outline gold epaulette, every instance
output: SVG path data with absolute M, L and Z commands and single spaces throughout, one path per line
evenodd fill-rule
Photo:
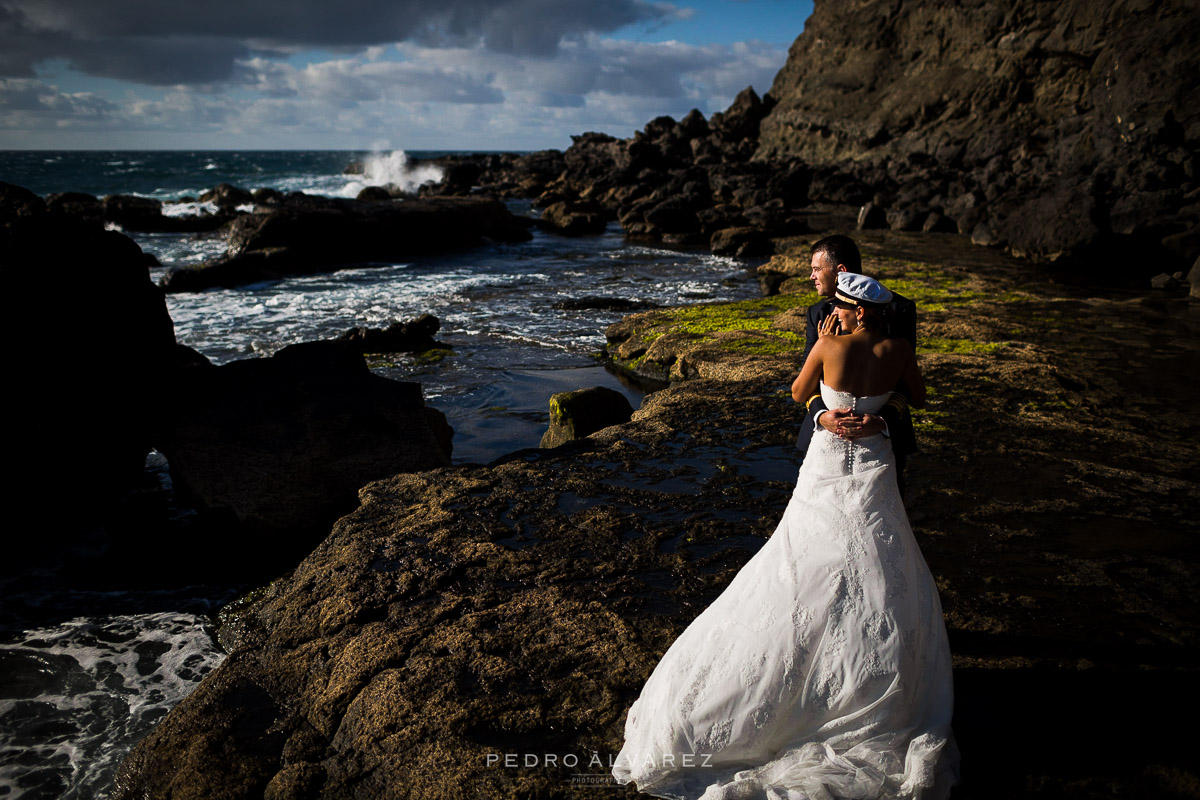
M 811 396 L 806 402 L 806 409 L 811 411 L 811 404 L 816 400 L 820 399 L 821 397 L 820 393 L 816 393 Z
M 897 413 L 902 417 L 908 412 L 908 402 L 904 395 L 898 392 L 894 392 L 886 404 L 896 409 Z

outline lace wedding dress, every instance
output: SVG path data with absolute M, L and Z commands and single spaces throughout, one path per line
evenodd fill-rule
M 635 780 L 640 791 L 668 798 L 935 798 L 945 797 L 957 775 L 957 754 L 950 728 L 953 698 L 950 654 L 937 589 L 912 533 L 898 492 L 890 443 L 881 435 L 847 442 L 819 428 L 810 444 L 791 500 L 773 536 L 667 651 L 628 713 L 624 746 L 612 771 L 620 784 Z M 890 395 L 857 398 L 821 385 L 828 408 L 851 406 L 866 413 L 879 411 Z

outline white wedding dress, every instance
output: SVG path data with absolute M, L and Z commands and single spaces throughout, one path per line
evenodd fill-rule
M 944 798 L 956 779 L 958 758 L 950 727 L 953 702 L 951 660 L 935 583 L 914 538 L 898 491 L 890 442 L 881 435 L 848 442 L 818 428 L 806 454 L 791 501 L 772 537 L 667 651 L 627 715 L 624 746 L 612 771 L 619 783 L 635 781 L 641 791 L 666 798 Z M 852 406 L 860 412 L 878 412 L 890 395 L 860 398 L 820 386 L 828 408 Z

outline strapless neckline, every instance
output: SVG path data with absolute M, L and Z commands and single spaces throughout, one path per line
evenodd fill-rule
M 820 385 L 822 397 L 829 408 L 842 407 L 850 407 L 858 411 L 866 413 L 872 413 L 883 406 L 892 395 L 891 391 L 878 395 L 862 396 L 833 388 L 821 380 Z

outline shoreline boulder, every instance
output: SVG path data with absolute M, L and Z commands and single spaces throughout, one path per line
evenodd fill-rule
M 553 448 L 572 440 L 582 438 L 610 426 L 628 422 L 634 412 L 626 396 L 615 390 L 598 386 L 573 391 L 554 394 L 550 399 L 550 424 L 540 443 L 540 448 Z
M 170 387 L 173 404 L 156 447 L 168 458 L 176 492 L 210 515 L 227 517 L 241 529 L 266 537 L 256 544 L 261 548 L 302 538 L 311 546 L 337 518 L 355 507 L 360 486 L 397 473 L 425 470 L 450 465 L 452 432 L 441 413 L 424 405 L 420 384 L 394 381 L 370 373 L 361 357 L 337 342 L 313 342 L 286 347 L 270 358 L 249 359 L 218 366 L 193 366 L 178 370 Z
M 418 352 L 441 346 L 434 338 L 440 328 L 439 318 L 429 314 L 423 314 L 415 319 L 405 322 L 396 322 L 383 329 L 360 327 L 348 329 L 335 340 L 359 353 L 377 353 Z
M 165 275 L 161 285 L 169 292 L 196 291 L 217 286 L 229 287 L 289 276 L 336 270 L 342 267 L 388 263 L 480 245 L 486 241 L 519 242 L 531 239 L 526 222 L 510 213 L 499 200 L 481 197 L 451 197 L 385 202 L 374 202 L 293 194 L 251 214 L 239 216 L 228 227 L 229 246 L 225 258 L 195 267 L 174 268 Z
M 35 507 L 53 508 L 60 530 L 89 524 L 141 480 L 160 403 L 154 392 L 174 360 L 175 334 L 163 294 L 150 280 L 143 250 L 124 234 L 105 230 L 98 222 L 46 210 L 44 202 L 31 192 L 0 184 L 0 273 L 9 301 L 0 332 L 6 348 L 6 387 L 10 424 L 5 455 L 16 469 L 8 480 L 9 496 Z M 47 545 L 36 536 L 7 537 L 6 546 L 34 549 Z M 63 502 L 64 483 L 69 484 L 70 502 Z

